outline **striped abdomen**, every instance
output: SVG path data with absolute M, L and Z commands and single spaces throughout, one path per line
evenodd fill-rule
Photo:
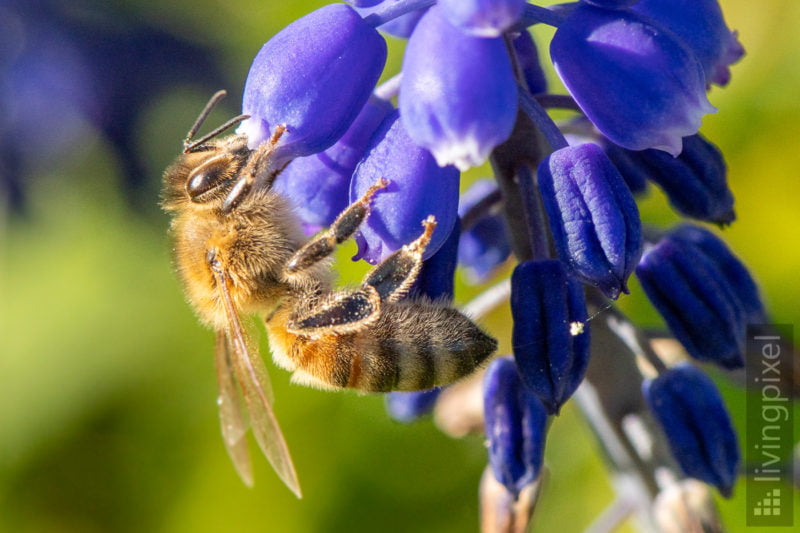
M 293 335 L 281 329 L 272 321 L 267 324 L 272 349 L 278 363 L 295 372 L 293 379 L 300 383 L 331 388 L 352 388 L 368 392 L 384 392 L 392 390 L 421 390 L 450 383 L 469 374 L 497 348 L 496 340 L 486 335 L 471 321 L 453 308 L 426 302 L 407 301 L 393 304 L 383 304 L 378 319 L 359 332 L 342 335 L 327 335 L 314 339 Z

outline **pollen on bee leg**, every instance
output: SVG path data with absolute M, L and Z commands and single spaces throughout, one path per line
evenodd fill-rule
M 421 222 L 424 229 L 423 233 L 414 241 L 403 247 L 407 252 L 422 254 L 430 242 L 433 233 L 437 225 L 436 219 L 433 215 L 429 215 L 426 219 Z

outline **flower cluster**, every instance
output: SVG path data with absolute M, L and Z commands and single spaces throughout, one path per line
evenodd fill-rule
M 635 198 L 651 181 L 663 189 L 677 214 L 725 226 L 735 219 L 723 155 L 697 132 L 704 114 L 716 111 L 706 96 L 710 84 L 725 85 L 730 79 L 729 66 L 744 54 L 735 34 L 727 28 L 716 0 L 588 0 L 547 8 L 521 0 L 372 0 L 328 5 L 294 22 L 266 43 L 250 68 L 242 110 L 251 117 L 240 126 L 252 149 L 269 138 L 279 124 L 287 128 L 274 154 L 286 167 L 273 186 L 292 200 L 310 231 L 324 226 L 382 176 L 390 185 L 374 198 L 371 215 L 357 233 L 358 258 L 375 264 L 419 235 L 419 221 L 432 214 L 439 223 L 425 254 L 427 260 L 415 291 L 436 298 L 451 298 L 456 261 L 464 265 L 475 282 L 488 279 L 513 251 L 517 264 L 510 281 L 513 357 L 498 357 L 486 370 L 482 392 L 491 469 L 512 502 L 540 476 L 548 421 L 583 384 L 588 368 L 616 365 L 615 359 L 646 357 L 653 374 L 629 378 L 641 384 L 653 413 L 638 412 L 655 438 L 664 433 L 680 467 L 674 478 L 695 477 L 730 495 L 738 461 L 735 432 L 713 383 L 693 364 L 662 361 L 634 325 L 613 307 L 613 301 L 628 292 L 628 278 L 635 272 L 651 301 L 691 358 L 730 369 L 742 366 L 744 329 L 749 322 L 767 320 L 754 282 L 741 262 L 710 230 L 688 224 L 666 232 L 643 228 Z M 537 48 L 527 28 L 538 23 L 557 27 L 548 54 L 569 95 L 549 95 Z M 387 406 L 394 417 L 407 422 L 436 407 L 442 390 L 390 395 Z M 408 38 L 401 73 L 377 88 L 387 54 L 382 32 Z M 461 172 L 490 160 L 496 178 L 475 183 L 459 200 Z M 610 354 L 590 340 L 590 328 L 600 336 L 614 333 L 628 352 Z M 580 113 L 576 119 L 557 125 L 547 111 L 562 106 Z M 606 394 L 633 394 L 629 405 L 644 405 L 639 387 L 621 387 Z M 697 412 L 714 413 L 714 425 L 698 424 Z M 644 485 L 660 487 L 652 470 L 643 470 Z M 589 310 L 602 317 L 589 324 Z M 612 320 L 602 316 L 614 308 Z

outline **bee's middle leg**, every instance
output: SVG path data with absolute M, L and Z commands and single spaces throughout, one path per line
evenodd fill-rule
M 291 275 L 307 269 L 332 254 L 337 246 L 352 236 L 369 214 L 371 201 L 377 191 L 388 186 L 388 180 L 381 178 L 372 185 L 359 200 L 351 204 L 337 217 L 328 230 L 321 232 L 294 254 L 286 266 L 286 274 Z

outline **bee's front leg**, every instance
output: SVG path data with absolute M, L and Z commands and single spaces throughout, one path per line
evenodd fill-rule
M 388 186 L 389 180 L 381 178 L 367 190 L 361 198 L 347 207 L 336 219 L 326 231 L 320 233 L 296 252 L 287 264 L 285 274 L 289 277 L 310 267 L 332 254 L 337 246 L 352 236 L 369 214 L 371 201 L 377 191 Z
M 269 140 L 259 145 L 250 156 L 245 167 L 241 170 L 241 176 L 230 190 L 221 208 L 223 213 L 229 213 L 239 205 L 252 189 L 254 184 L 259 180 L 259 184 L 270 185 L 280 172 L 285 168 L 285 164 L 276 169 L 271 161 L 271 156 L 279 141 L 287 129 L 285 125 L 278 125 Z

